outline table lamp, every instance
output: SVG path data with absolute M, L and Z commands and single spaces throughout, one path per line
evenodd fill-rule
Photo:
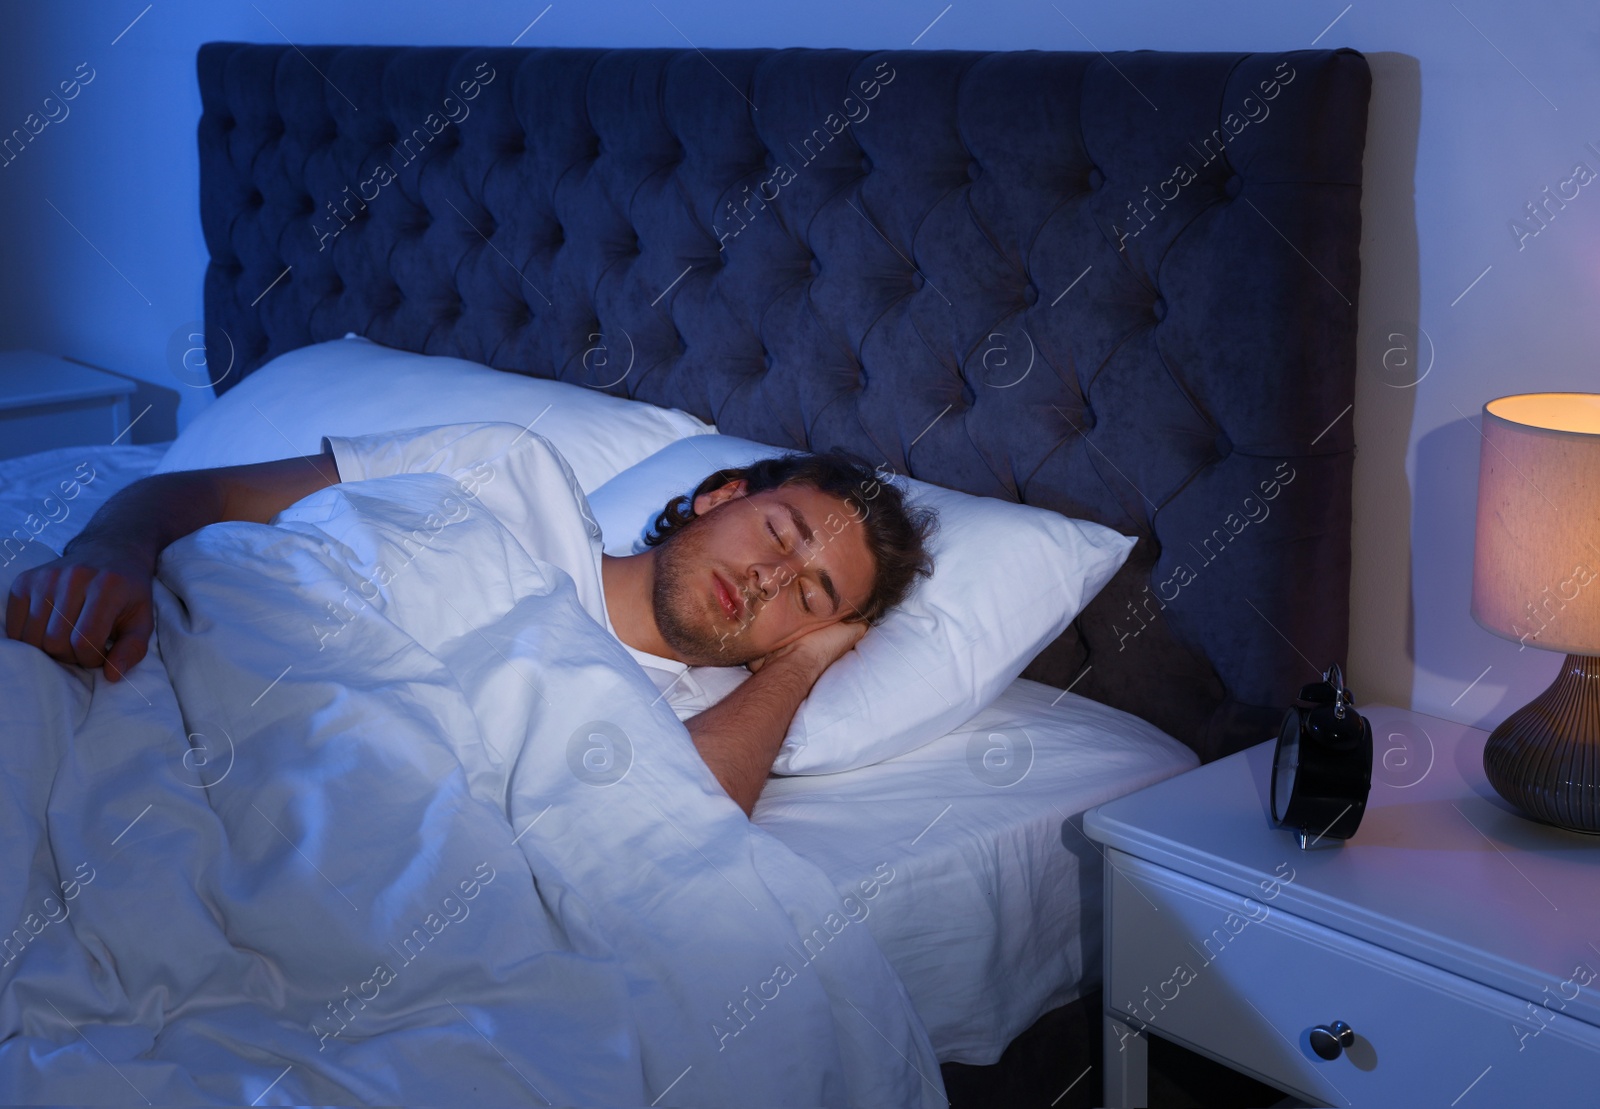
M 1567 654 L 1556 680 L 1538 697 L 1505 719 L 1490 735 L 1483 754 L 1486 777 L 1503 798 L 1534 819 L 1574 831 L 1600 835 L 1600 521 L 1600 394 L 1538 393 L 1501 397 L 1484 404 L 1471 612 L 1481 627 L 1523 645 Z

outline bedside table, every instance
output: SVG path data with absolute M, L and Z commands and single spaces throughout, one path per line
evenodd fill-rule
M 1274 743 L 1268 742 L 1096 808 L 1085 815 L 1084 831 L 1106 849 L 1104 928 L 1105 1096 L 1108 1106 L 1145 1104 L 1147 1034 L 1164 1037 L 1315 1104 L 1494 1106 L 1597 1104 L 1600 1084 L 1600 839 L 1534 823 L 1516 814 L 1485 782 L 1481 761 L 1486 732 L 1387 706 L 1361 706 L 1374 732 L 1374 776 L 1368 807 L 1356 836 L 1299 850 L 1294 834 L 1272 826 L 1269 799 Z M 1353 1033 L 1332 1060 L 1313 1050 L 1313 1029 L 1345 1022 Z
M 135 382 L 56 357 L 31 351 L 0 352 L 0 458 L 11 458 L 61 446 L 109 444 L 129 427 L 129 397 L 136 389 Z

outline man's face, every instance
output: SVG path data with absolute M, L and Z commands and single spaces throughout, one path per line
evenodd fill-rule
M 798 483 L 746 496 L 742 479 L 696 498 L 694 518 L 655 550 L 653 609 L 659 632 L 680 660 L 692 665 L 734 666 L 760 658 L 815 629 L 852 616 L 864 606 L 873 586 L 874 565 L 858 515 L 842 500 Z

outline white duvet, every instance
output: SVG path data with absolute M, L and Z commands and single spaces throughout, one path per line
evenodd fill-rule
M 168 548 L 158 582 L 158 636 L 150 655 L 121 683 L 53 662 L 36 649 L 0 639 L 0 778 L 8 795 L 0 809 L 0 1102 L 817 1105 L 944 1105 L 936 1058 L 901 986 L 862 921 L 885 875 L 863 874 L 853 897 L 748 820 L 722 792 L 650 682 L 580 599 L 581 587 L 442 474 L 406 474 L 324 489 L 283 515 L 278 526 L 218 524 Z M 548 537 L 575 547 L 586 524 L 581 498 L 555 482 L 541 492 Z

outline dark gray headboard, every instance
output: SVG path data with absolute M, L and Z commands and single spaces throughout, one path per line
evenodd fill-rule
M 1123 571 L 1027 674 L 1140 714 L 1210 757 L 1267 738 L 1300 685 L 1347 650 L 1361 167 L 1370 81 L 1366 59 L 1352 51 L 1234 54 L 350 47 L 210 43 L 198 55 L 207 343 L 219 393 L 277 354 L 354 330 L 382 344 L 585 384 L 694 413 L 729 433 L 789 447 L 844 447 L 925 481 L 1098 520 L 1142 539 Z

